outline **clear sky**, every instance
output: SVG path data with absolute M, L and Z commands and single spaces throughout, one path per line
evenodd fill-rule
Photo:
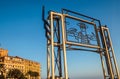
M 119 37 L 120 31 L 120 0 L 0 0 L 0 48 L 8 49 L 9 51 L 9 55 L 14 56 L 20 56 L 20 57 L 36 61 L 41 63 L 42 67 L 42 78 L 46 78 L 46 44 L 45 31 L 43 26 L 42 17 L 42 6 L 44 5 L 46 9 L 46 11 L 51 10 L 53 10 L 59 12 L 61 11 L 61 8 L 64 8 L 82 13 L 91 16 L 100 20 L 103 25 L 108 25 L 111 35 L 115 52 L 117 58 L 117 62 L 120 70 L 120 35 Z M 93 79 L 99 79 L 103 78 L 102 75 L 102 70 L 99 55 L 92 53 L 79 51 L 75 51 L 71 52 L 67 52 L 68 66 L 69 76 L 74 79 L 77 78 L 88 79 L 92 78 Z

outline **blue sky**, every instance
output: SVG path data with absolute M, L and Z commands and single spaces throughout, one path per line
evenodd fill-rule
M 61 11 L 61 8 L 66 8 L 70 10 L 76 11 L 93 17 L 99 19 L 103 25 L 107 25 L 109 27 L 112 39 L 115 52 L 117 58 L 117 62 L 120 70 L 120 61 L 119 63 L 120 57 L 120 36 L 119 38 L 120 30 L 120 4 L 120 0 L 50 0 L 4 0 L 0 0 L 0 42 L 1 46 L 0 47 L 9 50 L 9 55 L 16 56 L 16 55 L 24 58 L 36 61 L 41 63 L 42 67 L 42 77 L 46 79 L 46 44 L 45 31 L 43 25 L 41 13 L 42 13 L 42 6 L 44 5 L 46 9 L 46 14 L 48 10 L 53 10 L 59 12 Z M 78 51 L 67 52 L 68 66 L 69 76 L 74 79 L 75 78 L 89 79 L 91 78 L 98 79 L 98 77 L 102 77 L 102 72 L 100 60 L 99 55 L 93 53 Z

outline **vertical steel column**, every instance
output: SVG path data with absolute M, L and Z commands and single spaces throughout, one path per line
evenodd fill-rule
M 68 79 L 68 76 L 67 65 L 66 52 L 66 43 L 65 30 L 64 17 L 65 16 L 61 15 L 62 25 L 62 39 L 63 51 L 64 64 L 64 71 L 65 79 Z
M 105 75 L 106 77 L 106 74 L 104 66 L 103 54 L 102 54 L 100 42 L 99 35 L 98 34 L 99 32 L 96 25 L 94 25 L 94 28 L 96 33 L 96 37 L 97 43 L 100 48 L 98 49 L 100 54 L 100 56 L 102 67 L 104 78 L 105 79 L 106 79 Z
M 47 79 L 50 79 L 50 46 L 48 44 L 49 44 L 49 40 L 47 40 L 47 75 Z
M 110 33 L 108 28 L 105 30 L 107 30 L 108 38 L 109 39 L 111 48 L 113 60 L 114 62 L 116 73 L 118 77 L 118 79 L 120 79 L 119 72 L 119 70 L 117 66 L 116 59 L 114 52 L 113 46 L 112 43 L 110 36 Z
M 109 75 L 110 73 L 110 78 L 113 79 L 114 79 L 113 71 L 112 70 L 112 66 L 110 60 L 109 54 L 107 46 L 105 37 L 104 32 L 104 31 L 103 27 L 101 27 L 103 38 L 104 43 L 102 44 L 104 44 L 105 52 L 106 63 L 107 65 Z
M 59 76 L 62 77 L 62 69 L 61 56 L 61 48 L 60 50 L 61 46 L 59 45 L 58 48 L 57 53 L 58 51 L 58 57 L 59 63 L 58 61 L 59 65 Z M 57 28 L 58 36 L 58 43 L 60 44 L 61 43 L 60 40 L 61 42 L 60 37 L 61 37 L 60 33 L 60 29 L 59 18 L 56 19 L 57 24 Z
M 54 32 L 53 19 L 53 12 L 50 12 L 50 20 L 51 32 L 51 52 L 52 58 L 51 59 L 52 63 L 51 61 L 52 71 L 52 79 L 55 79 L 55 74 L 54 63 L 55 65 L 54 60 Z
M 105 79 L 106 79 L 106 74 L 105 70 L 104 65 L 103 55 L 101 51 L 100 55 L 102 67 L 104 78 Z

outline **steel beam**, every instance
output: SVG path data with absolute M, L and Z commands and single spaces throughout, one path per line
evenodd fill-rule
M 83 44 L 74 42 L 66 41 L 66 44 L 71 45 L 79 46 L 91 48 L 97 48 L 97 49 L 101 47 L 94 45 Z
M 54 56 L 54 33 L 53 20 L 53 12 L 51 12 L 50 15 L 50 22 L 51 26 L 50 24 L 51 28 L 51 51 L 52 55 L 51 53 L 52 57 L 52 61 L 51 59 L 52 63 L 51 61 L 52 73 L 52 79 L 55 79 L 55 71 L 54 66 L 55 64 L 54 59 L 55 61 Z
M 47 79 L 50 79 L 50 71 L 51 73 L 50 68 L 50 54 L 51 50 L 50 52 L 50 46 L 47 45 Z M 48 40 L 47 42 L 49 42 Z
M 66 44 L 65 39 L 66 41 L 65 32 L 65 27 L 64 20 L 64 16 L 61 16 L 62 24 L 62 40 L 63 48 L 63 52 L 64 64 L 64 71 L 65 79 L 68 79 L 68 75 L 67 64 L 66 51 Z
M 88 21 L 80 18 L 74 17 L 76 16 L 71 16 L 67 14 L 63 14 L 64 16 L 72 19 L 77 20 L 84 22 L 95 25 L 95 23 L 93 22 Z
M 101 29 L 103 37 L 103 39 L 104 43 L 103 41 L 104 45 L 103 43 L 105 49 L 105 53 L 106 63 L 108 70 L 108 74 L 109 74 L 111 79 L 114 79 L 114 75 L 112 70 L 112 66 L 110 60 L 110 58 L 107 46 L 105 37 L 104 33 L 104 29 L 102 27 Z
M 118 79 L 120 79 L 118 65 L 117 67 L 116 58 L 114 52 L 113 46 L 112 43 L 110 36 L 110 33 L 108 28 L 106 27 L 103 28 L 106 30 L 108 37 L 108 38 L 110 42 L 111 50 L 114 63 L 117 76 L 118 76 Z

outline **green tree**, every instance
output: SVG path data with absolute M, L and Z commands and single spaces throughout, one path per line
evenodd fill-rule
M 28 71 L 27 74 L 31 76 L 29 77 L 33 77 L 37 78 L 39 75 L 39 73 L 38 72 Z
M 10 69 L 8 73 L 7 74 L 7 78 L 13 78 L 22 79 L 26 79 L 23 73 L 18 69 Z
M 2 71 L 0 73 L 0 79 L 5 79 Z
M 34 76 L 37 77 L 39 76 L 39 73 L 38 72 L 34 72 Z
M 3 73 L 4 68 L 3 70 L 4 67 L 4 64 L 0 64 L 0 79 L 5 79 Z

